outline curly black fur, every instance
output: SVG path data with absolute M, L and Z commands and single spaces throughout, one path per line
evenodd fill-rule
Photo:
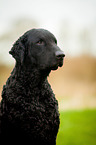
M 56 143 L 56 138 L 59 126 L 59 120 L 58 103 L 49 84 L 47 80 L 47 77 L 52 69 L 55 70 L 60 66 L 60 68 L 63 64 L 63 60 L 64 54 L 59 48 L 56 44 L 56 39 L 53 34 L 52 34 L 46 30 L 40 29 L 32 29 L 24 34 L 23 36 L 18 39 L 9 53 L 16 59 L 16 65 L 6 83 L 3 88 L 2 95 L 2 100 L 0 106 L 0 140 L 3 144 L 5 140 L 6 142 L 12 144 L 17 143 L 21 143 L 24 141 L 33 145 L 55 145 Z

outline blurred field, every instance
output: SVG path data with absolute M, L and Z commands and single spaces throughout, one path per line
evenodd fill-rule
M 60 116 L 61 122 L 59 132 L 57 138 L 57 145 L 96 145 L 96 110 L 86 110 L 80 111 L 81 110 L 77 111 L 67 111 L 59 113 L 61 114 Z
M 65 58 L 64 62 L 64 66 L 56 71 L 52 71 L 48 78 L 53 90 L 56 95 L 56 96 L 59 101 L 59 108 L 62 110 L 69 109 L 92 108 L 96 108 L 96 58 L 89 56 L 80 56 L 78 57 L 71 57 Z M 4 85 L 14 66 L 9 66 L 11 67 L 1 65 L 0 68 L 0 93 L 2 89 L 2 86 Z
M 95 58 L 88 56 L 84 56 L 83 54 L 83 56 L 67 58 L 65 56 L 64 67 L 60 68 L 59 69 L 59 70 L 52 72 L 49 78 L 50 83 L 56 95 L 57 99 L 59 99 L 60 103 L 60 109 L 67 109 L 88 108 L 92 108 L 96 107 L 96 58 Z

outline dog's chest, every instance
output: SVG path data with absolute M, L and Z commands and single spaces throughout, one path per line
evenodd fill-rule
M 46 85 L 45 87 L 45 91 L 44 88 L 40 90 L 38 90 L 34 92 L 30 92 L 31 98 L 31 100 L 29 100 L 30 107 L 25 109 L 28 110 L 24 112 L 27 112 L 26 118 L 25 119 L 23 118 L 25 120 L 24 124 L 26 124 L 26 119 L 28 124 L 29 122 L 29 131 L 30 133 L 33 129 L 35 132 L 37 136 L 39 133 L 39 136 L 44 134 L 48 136 L 49 133 L 49 136 L 53 136 L 51 135 L 58 131 L 59 123 L 59 119 L 58 104 L 52 91 L 53 90 L 49 90 L 47 86 L 47 91 L 46 89 Z M 26 104 L 25 106 L 27 107 Z

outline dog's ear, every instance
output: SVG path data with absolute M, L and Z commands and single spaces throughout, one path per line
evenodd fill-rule
M 23 39 L 23 36 L 19 38 L 14 44 L 12 48 L 9 52 L 9 54 L 10 54 L 15 58 L 16 62 L 22 64 L 24 60 L 25 50 L 25 44 L 24 46 L 25 42 L 25 39 Z

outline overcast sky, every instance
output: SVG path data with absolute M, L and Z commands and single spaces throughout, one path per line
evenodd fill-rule
M 84 25 L 88 25 L 93 22 L 96 21 L 96 0 L 0 0 L 0 31 L 3 31 L 4 26 L 5 27 L 12 21 L 20 17 L 27 17 L 35 19 L 42 24 L 47 24 L 47 27 L 52 27 L 51 23 L 52 24 L 59 23 L 57 22 L 64 19 L 68 20 L 78 27 Z
M 74 33 L 75 34 L 77 30 L 88 27 L 88 28 L 94 24 L 96 24 L 96 0 L 0 0 L 0 35 L 1 35 L 5 32 L 6 32 L 13 22 L 14 21 L 20 18 L 25 18 L 23 17 L 30 18 L 37 21 L 39 24 L 39 26 L 47 29 L 53 33 L 57 35 L 59 30 L 60 30 L 59 25 L 60 27 L 61 22 L 66 21 L 70 24 Z M 69 52 L 74 53 L 76 52 L 74 48 L 76 47 L 70 49 L 73 50 Z M 75 42 L 74 43 L 75 45 Z M 78 50 L 79 52 L 79 49 Z

